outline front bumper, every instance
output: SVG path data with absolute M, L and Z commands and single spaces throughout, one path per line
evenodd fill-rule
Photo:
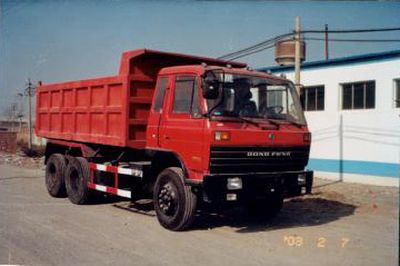
M 280 193 L 285 197 L 291 197 L 311 193 L 313 181 L 313 171 L 294 171 L 292 172 L 258 173 L 250 174 L 209 175 L 204 177 L 202 187 L 204 201 L 212 203 L 235 202 L 243 202 L 266 198 L 268 195 Z M 241 178 L 242 188 L 238 189 L 228 189 L 228 179 L 232 178 Z

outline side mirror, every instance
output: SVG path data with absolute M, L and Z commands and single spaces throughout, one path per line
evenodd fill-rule
M 203 85 L 204 83 L 203 90 L 203 97 L 206 99 L 217 99 L 219 94 L 219 91 L 220 83 L 215 74 L 211 72 L 207 72 L 204 78 L 204 80 Z
M 204 84 L 203 93 L 203 97 L 206 99 L 217 99 L 219 94 L 219 82 L 218 80 L 208 81 L 205 80 Z
M 231 88 L 230 89 L 226 89 L 224 92 L 225 101 L 224 102 L 224 111 L 232 113 L 235 109 L 235 90 Z

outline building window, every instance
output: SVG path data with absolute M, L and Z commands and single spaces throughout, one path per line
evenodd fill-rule
M 395 96 L 395 106 L 396 108 L 400 108 L 400 79 L 396 79 L 394 80 Z
M 370 109 L 375 108 L 375 81 L 364 81 L 362 82 L 348 83 L 342 84 L 342 110 L 357 109 Z
M 325 89 L 323 85 L 319 86 L 315 86 L 305 87 L 301 88 L 300 95 L 301 105 L 302 103 L 303 110 L 308 111 L 320 111 L 324 110 Z

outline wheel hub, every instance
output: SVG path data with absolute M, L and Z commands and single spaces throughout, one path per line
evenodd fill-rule
M 158 204 L 160 208 L 160 209 L 164 214 L 169 215 L 173 214 L 176 206 L 176 193 L 171 185 L 171 184 L 168 183 L 163 185 L 158 195 Z

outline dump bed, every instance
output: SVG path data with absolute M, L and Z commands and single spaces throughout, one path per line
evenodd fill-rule
M 146 144 L 146 132 L 147 122 L 158 72 L 161 68 L 173 66 L 199 64 L 203 62 L 212 65 L 227 65 L 226 61 L 208 58 L 142 49 L 123 53 L 119 72 L 117 76 L 99 78 L 61 83 L 44 85 L 39 86 L 37 90 L 36 109 L 36 124 L 35 129 L 38 136 L 48 138 L 116 146 L 138 148 L 144 148 Z M 235 67 L 246 67 L 244 63 L 228 62 Z

